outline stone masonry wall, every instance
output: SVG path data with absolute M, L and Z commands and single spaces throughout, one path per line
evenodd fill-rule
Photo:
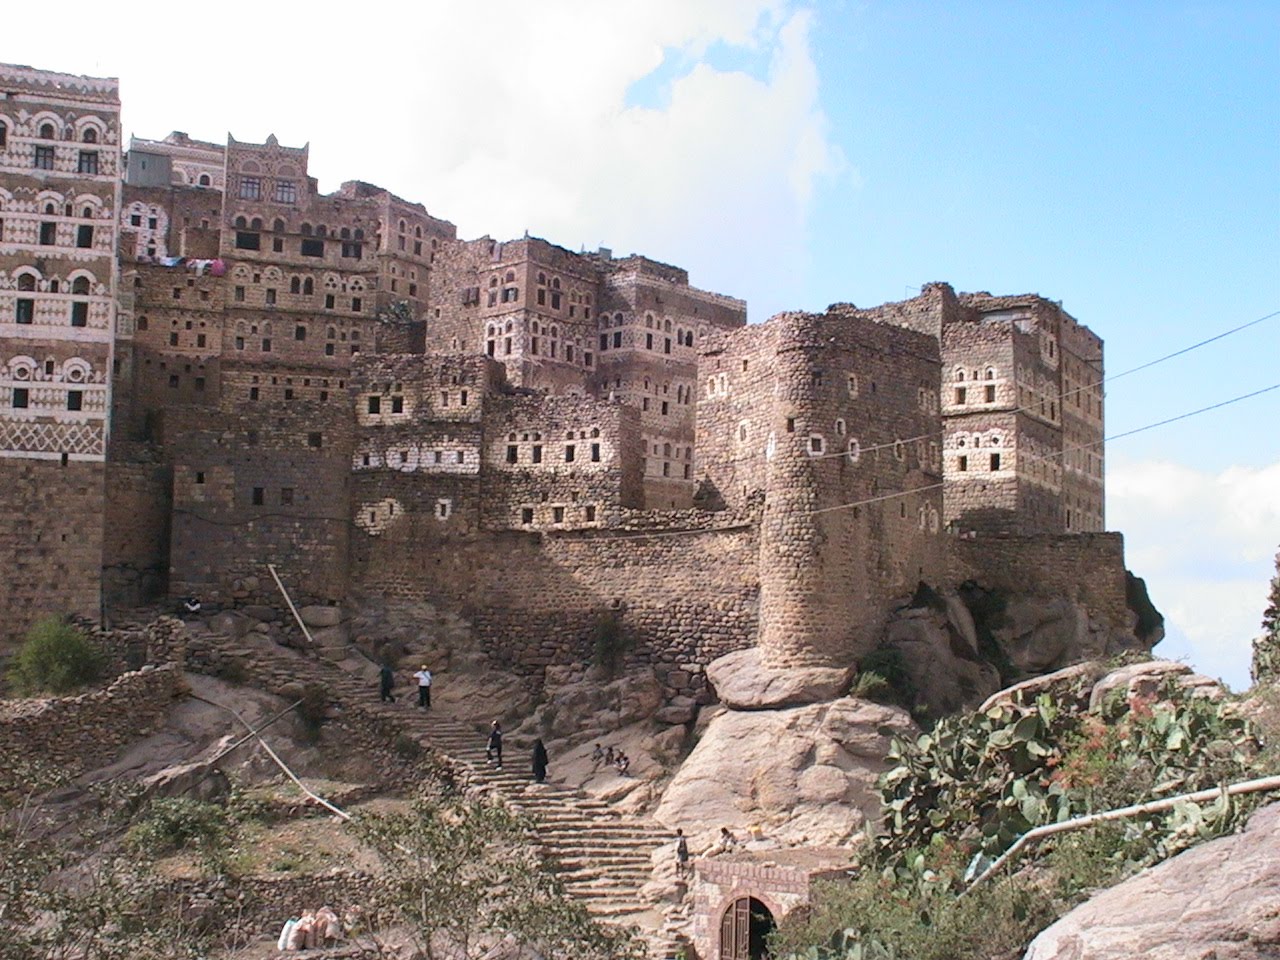
M 407 599 L 424 600 L 469 617 L 494 661 L 522 672 L 538 673 L 551 664 L 588 663 L 592 656 L 592 629 L 603 612 L 619 610 L 623 628 L 634 638 L 633 662 L 653 664 L 671 689 L 701 689 L 701 666 L 721 655 L 750 645 L 754 640 L 758 591 L 756 533 L 751 516 L 690 514 L 656 523 L 638 513 L 634 527 L 545 534 L 491 531 L 478 536 L 449 535 L 447 527 L 419 514 L 405 521 L 405 535 L 394 541 L 379 540 L 360 571 L 359 590 Z
M 172 469 L 160 463 L 148 462 L 136 454 L 125 460 L 111 460 L 106 465 L 105 507 L 108 517 L 117 518 L 106 525 L 102 564 L 104 601 L 108 607 L 138 606 L 164 596 L 167 587 L 170 525 L 172 505 Z
M 74 774 L 91 763 L 103 763 L 124 745 L 157 730 L 174 699 L 186 692 L 180 665 L 149 666 L 121 676 L 104 689 L 70 697 L 0 701 L 0 778 L 18 768 L 22 761 L 37 758 Z M 10 785 L 0 779 L 0 789 Z
M 1119 532 L 1032 537 L 979 535 L 973 540 L 953 538 L 950 543 L 949 579 L 953 585 L 972 578 L 983 587 L 1046 597 L 1057 596 L 1079 601 L 1087 607 L 1093 617 L 1101 619 L 1114 628 L 1129 631 L 1133 618 L 1127 606 L 1123 537 Z
M 74 462 L 63 465 L 56 461 L 0 459 L 0 555 L 5 558 L 5 573 L 0 579 L 0 609 L 5 613 L 0 625 L 0 639 L 13 640 L 22 636 L 35 621 L 47 615 L 77 614 L 97 620 L 103 555 L 104 463 Z

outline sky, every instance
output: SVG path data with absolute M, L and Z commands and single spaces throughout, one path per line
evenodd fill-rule
M 324 191 L 356 178 L 378 183 L 456 223 L 462 237 L 539 235 L 567 247 L 643 253 L 688 268 L 693 285 L 746 298 L 752 323 L 785 309 L 819 309 L 839 300 L 866 306 L 911 296 L 930 280 L 993 293 L 1036 292 L 1057 301 L 1106 341 L 1108 436 L 1114 436 L 1280 384 L 1280 315 L 1129 375 L 1128 371 L 1280 310 L 1280 5 L 1273 2 L 843 2 L 839 0 L 513 0 L 334 3 L 220 3 L 215 15 L 146 12 L 64 0 L 53 10 L 30 3 L 6 12 L 0 61 L 121 79 L 125 133 L 156 139 L 178 128 L 199 139 L 311 143 L 311 171 Z M 1107 444 L 1107 528 L 1125 532 L 1128 561 L 1167 618 L 1168 637 L 1157 650 L 1243 689 L 1280 537 L 1280 389 Z

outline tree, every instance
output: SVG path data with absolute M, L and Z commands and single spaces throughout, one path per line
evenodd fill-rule
M 569 900 L 554 875 L 546 871 L 529 844 L 530 825 L 496 801 L 469 800 L 453 789 L 439 795 L 418 797 L 410 813 L 375 816 L 356 821 L 355 830 L 381 861 L 368 917 L 370 937 L 381 950 L 388 930 L 404 927 L 420 955 L 430 960 L 479 959 L 503 941 L 510 947 L 508 957 L 574 957 L 580 960 L 622 960 L 641 956 L 630 934 L 597 924 L 582 905 Z
M 1275 556 L 1276 575 L 1271 580 L 1267 606 L 1264 611 L 1261 625 L 1263 633 L 1254 640 L 1252 671 L 1252 678 L 1255 683 L 1280 680 L 1280 551 Z
M 11 781 L 24 786 L 0 792 L 0 960 L 177 960 L 199 956 L 200 950 L 180 897 L 170 881 L 157 875 L 145 860 L 108 851 L 86 855 L 87 833 L 53 815 L 42 803 L 49 790 L 68 783 L 65 773 L 34 762 L 15 772 Z

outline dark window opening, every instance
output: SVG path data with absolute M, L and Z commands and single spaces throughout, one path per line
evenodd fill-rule
M 301 255 L 306 257 L 323 258 L 324 254 L 324 241 L 319 239 L 303 239 L 301 242 Z
M 12 392 L 12 406 L 15 408 L 28 408 L 29 404 L 29 392 L 28 388 L 14 388 Z
M 252 490 L 252 505 L 263 505 L 265 490 L 263 487 L 254 487 Z
M 235 238 L 235 246 L 237 249 L 256 250 L 261 250 L 260 234 L 252 232 L 242 231 L 237 231 Z
M 368 414 L 379 414 L 381 411 L 381 400 L 380 396 L 368 396 L 367 408 Z
M 399 414 L 404 412 L 404 400 L 403 396 L 393 396 L 391 399 L 391 412 L 394 414 Z

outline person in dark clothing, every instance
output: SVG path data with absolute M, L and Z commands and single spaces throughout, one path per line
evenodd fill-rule
M 690 867 L 690 856 L 687 841 L 681 828 L 676 829 L 676 873 L 677 879 L 683 879 L 688 876 Z
M 384 662 L 380 668 L 380 700 L 383 702 L 395 702 L 396 698 L 392 692 L 395 680 L 394 673 L 389 663 Z
M 502 733 L 499 722 L 495 719 L 491 725 L 491 729 L 488 737 L 486 749 L 486 761 L 493 762 L 496 758 L 496 769 L 502 769 Z
M 545 782 L 548 766 L 549 758 L 544 744 L 541 739 L 536 739 L 534 745 L 532 755 L 532 765 L 535 782 L 540 783 Z

